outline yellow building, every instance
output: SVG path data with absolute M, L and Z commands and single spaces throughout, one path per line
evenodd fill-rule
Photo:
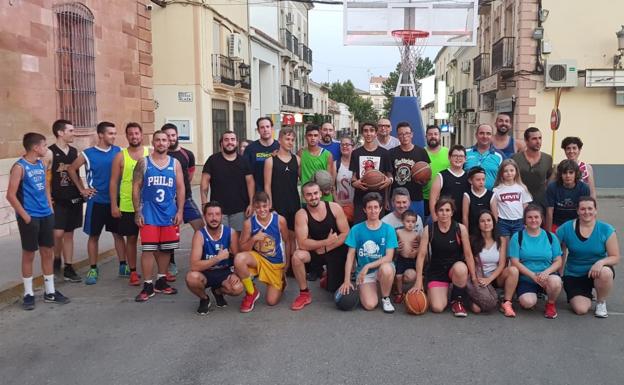
M 214 152 L 219 151 L 218 139 L 225 130 L 234 130 L 240 139 L 252 136 L 253 130 L 249 119 L 250 96 L 248 14 L 247 3 L 234 0 L 222 0 L 217 2 L 167 3 L 165 8 L 154 6 L 152 14 L 153 36 L 155 120 L 156 129 L 168 121 L 178 125 L 181 144 L 195 152 L 198 163 L 202 163 Z
M 615 68 L 614 57 L 618 52 L 618 41 L 616 33 L 624 22 L 624 1 L 597 0 L 581 5 L 559 0 L 496 0 L 482 2 L 479 9 L 478 54 L 474 60 L 474 80 L 480 96 L 478 121 L 492 123 L 498 111 L 512 112 L 515 138 L 521 138 L 525 129 L 531 126 L 540 127 L 544 139 L 542 151 L 550 153 L 552 133 L 550 129 L 551 112 L 555 105 L 555 89 L 560 86 L 562 91 L 559 107 L 562 116 L 560 128 L 556 133 L 554 157 L 556 163 L 565 157 L 559 145 L 565 136 L 579 136 L 585 144 L 580 159 L 593 165 L 597 187 L 624 187 L 624 170 L 621 143 L 624 136 L 620 127 L 624 118 L 624 100 L 616 101 L 617 94 L 622 99 L 621 90 L 617 93 L 615 86 L 624 86 L 624 70 Z M 600 76 L 598 69 L 606 70 L 611 76 Z

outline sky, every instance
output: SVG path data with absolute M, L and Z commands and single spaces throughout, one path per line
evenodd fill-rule
M 313 9 L 309 13 L 309 45 L 313 52 L 313 70 L 311 74 L 311 79 L 317 82 L 331 82 L 351 80 L 357 88 L 368 91 L 369 76 L 386 76 L 395 69 L 396 65 L 399 61 L 399 51 L 397 47 L 391 47 L 343 46 L 343 5 L 331 5 L 315 4 Z M 440 47 L 431 47 L 426 50 L 426 55 L 433 59 Z

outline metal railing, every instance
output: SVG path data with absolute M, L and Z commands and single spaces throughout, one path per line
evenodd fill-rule
M 299 41 L 297 37 L 293 35 L 292 37 L 293 43 L 293 48 L 292 52 L 297 56 L 301 56 L 300 50 Z
M 489 66 L 490 65 L 489 60 L 489 53 L 482 53 L 473 59 L 473 78 L 474 82 L 482 80 L 490 75 Z
M 311 93 L 303 93 L 303 108 L 306 109 L 312 109 L 313 107 L 313 97 Z
M 495 42 L 492 46 L 492 73 L 495 73 L 507 70 L 513 70 L 514 66 L 514 37 L 504 37 Z
M 236 84 L 236 77 L 234 62 L 228 57 L 224 55 L 218 54 L 212 54 L 212 63 L 213 77 L 214 81 L 233 86 Z
M 292 34 L 288 29 L 284 28 L 282 28 L 281 39 L 281 43 L 285 46 L 288 51 L 293 52 L 293 38 Z
M 304 62 L 309 64 L 312 65 L 312 50 L 304 44 L 302 44 L 301 51 L 301 57 Z

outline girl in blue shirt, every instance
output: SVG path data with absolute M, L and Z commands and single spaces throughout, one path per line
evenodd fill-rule
M 617 264 L 620 258 L 618 241 L 614 228 L 609 224 L 596 220 L 597 208 L 595 199 L 589 196 L 579 198 L 578 211 L 578 218 L 566 222 L 558 228 L 557 235 L 560 239 L 564 248 L 569 251 L 565 265 L 563 281 L 568 300 L 574 312 L 580 315 L 585 314 L 591 309 L 592 289 L 596 289 L 596 300 L 595 317 L 607 318 L 606 299 L 613 287 L 614 273 L 613 266 Z

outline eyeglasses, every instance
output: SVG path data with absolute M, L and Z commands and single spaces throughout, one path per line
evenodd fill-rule
M 378 127 L 391 127 L 391 125 L 387 124 L 378 124 Z
M 411 136 L 413 134 L 410 132 L 406 132 L 408 133 L 400 133 L 396 135 L 399 137 Z
M 342 143 L 339 145 L 347 147 L 349 146 L 353 146 L 353 144 L 351 143 Z
M 451 155 L 451 158 L 458 159 L 462 159 L 466 157 L 465 155 L 461 154 L 455 154 Z

